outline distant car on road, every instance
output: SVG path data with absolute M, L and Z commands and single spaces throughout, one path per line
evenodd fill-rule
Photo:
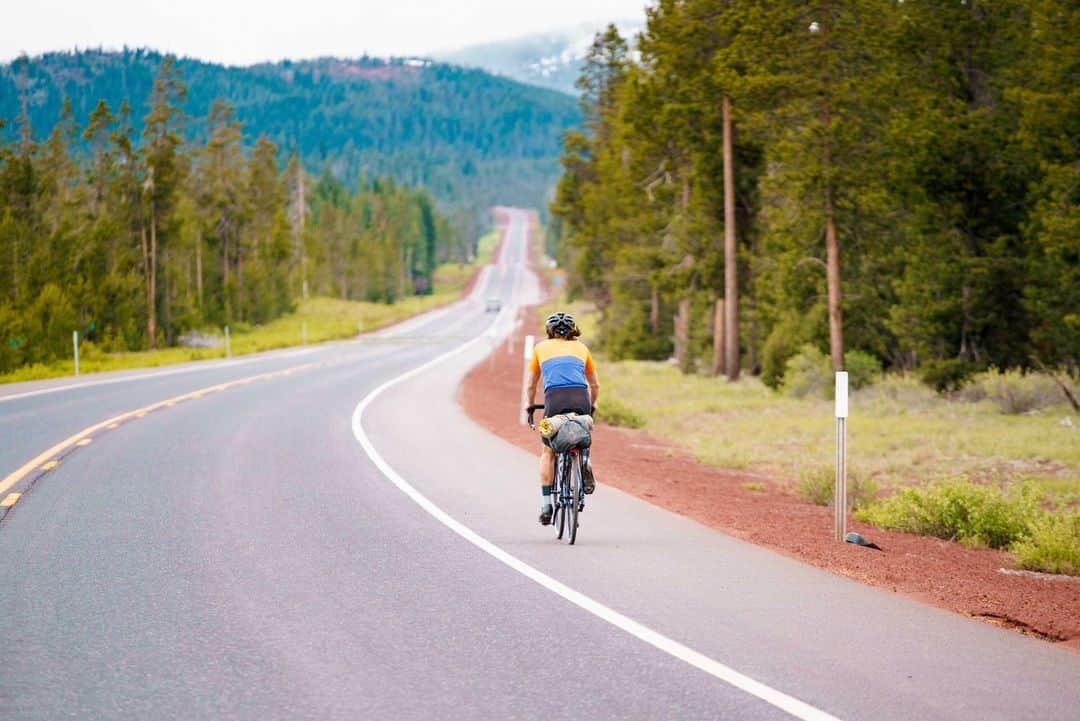
M 491 297 L 486 300 L 485 312 L 499 312 L 501 309 L 501 301 L 499 298 Z

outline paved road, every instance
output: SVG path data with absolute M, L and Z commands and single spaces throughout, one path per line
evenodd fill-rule
M 589 500 L 577 548 L 558 544 L 536 522 L 535 459 L 471 425 L 454 402 L 458 379 L 509 326 L 513 306 L 535 294 L 535 280 L 522 269 L 524 218 L 515 214 L 507 250 L 470 300 L 381 338 L 322 346 L 103 385 L 0 400 L 0 476 L 52 445 L 112 415 L 227 381 L 278 373 L 149 413 L 102 432 L 41 477 L 0 524 L 0 719 L 359 719 L 382 715 L 395 719 L 788 719 L 787 708 L 805 719 L 1076 719 L 1080 701 L 1080 655 L 870 589 L 724 536 L 606 487 Z M 482 309 L 486 296 L 499 295 L 508 309 L 496 319 Z M 385 383 L 442 356 L 425 370 L 389 387 Z M 9 396 L 43 387 L 0 390 Z

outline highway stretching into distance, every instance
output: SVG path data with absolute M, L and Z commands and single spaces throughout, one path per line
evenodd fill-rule
M 348 341 L 161 370 L 0 387 L 0 479 L 0 498 L 23 493 L 0 521 L 0 720 L 327 719 L 763 719 L 1076 721 L 1080 716 L 1080 654 L 856 583 L 740 541 L 602 485 L 588 501 L 577 545 L 569 548 L 537 524 L 536 459 L 471 423 L 456 401 L 460 379 L 512 329 L 518 306 L 538 301 L 538 282 L 526 266 L 526 214 L 514 210 L 499 264 L 486 269 L 469 298 L 384 332 Z M 503 311 L 486 314 L 484 299 L 500 297 Z

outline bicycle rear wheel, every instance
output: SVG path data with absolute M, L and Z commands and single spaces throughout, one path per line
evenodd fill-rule
M 553 507 L 553 517 L 552 522 L 555 527 L 557 539 L 562 539 L 565 531 L 567 518 L 566 510 L 567 506 L 564 503 L 562 488 L 567 474 L 563 457 L 557 455 L 554 466 Z
M 579 504 L 582 482 L 581 455 L 575 452 L 571 457 L 571 463 L 565 475 L 569 498 L 564 510 L 567 528 L 568 544 L 575 545 L 578 526 Z

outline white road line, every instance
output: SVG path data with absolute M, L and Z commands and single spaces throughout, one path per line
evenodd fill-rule
M 450 351 L 377 387 L 356 406 L 352 418 L 352 427 L 355 438 L 382 473 L 398 488 L 434 518 L 467 541 L 511 568 L 588 612 L 666 653 L 691 665 L 804 721 L 840 721 L 828 713 L 745 675 L 650 628 L 571 588 L 495 545 L 449 515 L 399 475 L 377 451 L 362 427 L 363 413 L 372 402 L 387 389 L 419 374 L 485 339 L 486 335 L 481 335 Z M 493 326 L 499 321 L 500 313 L 493 322 Z

